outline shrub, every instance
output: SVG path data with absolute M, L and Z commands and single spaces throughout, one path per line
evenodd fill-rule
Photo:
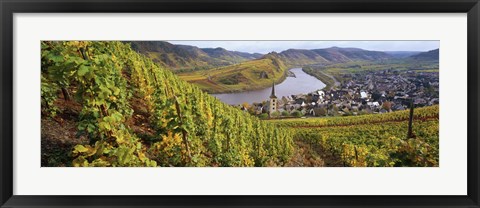
M 264 113 L 260 114 L 258 117 L 261 119 L 267 119 L 268 118 L 268 114 Z
M 280 116 L 280 112 L 276 111 L 271 113 L 271 117 L 279 117 Z
M 295 110 L 291 112 L 291 115 L 295 117 L 301 117 L 303 115 L 302 112 Z

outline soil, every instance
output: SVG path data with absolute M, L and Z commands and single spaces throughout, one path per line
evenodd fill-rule
M 325 161 L 321 158 L 319 149 L 315 148 L 311 145 L 300 140 L 295 140 L 295 145 L 296 145 L 294 154 L 291 159 L 285 166 L 288 167 L 321 167 L 325 166 Z
M 71 161 L 73 160 L 71 154 L 73 147 L 78 144 L 88 144 L 88 139 L 84 136 L 77 136 L 77 126 L 75 121 L 82 107 L 73 101 L 66 101 L 63 99 L 58 99 L 54 105 L 59 108 L 59 114 L 53 118 L 42 115 L 41 122 L 41 167 L 55 167 L 70 166 Z

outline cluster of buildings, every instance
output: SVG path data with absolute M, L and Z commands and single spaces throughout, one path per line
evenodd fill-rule
M 341 84 L 329 90 L 320 90 L 305 94 L 292 95 L 279 98 L 275 97 L 275 90 L 273 85 L 272 89 L 272 93 L 268 101 L 261 103 L 256 103 L 248 107 L 249 109 L 242 107 L 243 110 L 247 110 L 254 115 L 267 114 L 271 116 L 290 116 L 295 111 L 295 115 L 310 116 L 326 116 L 353 115 L 375 113 L 384 113 L 395 111 L 408 109 L 412 100 L 415 107 L 419 107 L 439 104 L 439 79 L 438 72 L 398 71 L 393 71 L 387 70 L 367 73 L 351 74 L 343 75 Z

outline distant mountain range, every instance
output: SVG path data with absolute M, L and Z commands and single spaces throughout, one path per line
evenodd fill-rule
M 312 64 L 320 64 L 343 63 L 353 61 L 366 60 L 370 61 L 391 59 L 395 58 L 395 57 L 384 52 L 377 51 L 373 51 L 365 50 L 357 48 L 350 48 L 330 47 L 332 48 L 318 49 L 309 50 L 299 49 L 290 49 L 282 52 L 278 54 L 283 61 L 288 64 L 292 66 L 300 66 Z
M 132 49 L 149 57 L 156 62 L 164 65 L 174 71 L 179 72 L 184 72 L 201 70 L 227 66 L 257 59 L 265 58 L 266 55 L 258 53 L 250 53 L 234 51 L 230 51 L 223 48 L 199 48 L 195 46 L 183 45 L 176 45 L 163 41 L 130 41 Z M 438 49 L 426 52 L 412 51 L 373 51 L 356 48 L 349 48 L 331 47 L 329 48 L 308 50 L 306 49 L 289 49 L 279 53 L 273 52 L 268 54 L 275 54 L 275 58 L 280 59 L 287 67 L 298 66 L 302 66 L 314 64 L 327 64 L 344 63 L 354 61 L 374 61 L 396 59 L 403 59 L 407 58 L 417 60 L 438 61 Z
M 420 51 L 383 51 L 386 53 L 396 58 L 404 58 L 419 54 L 419 53 L 423 53 Z
M 411 58 L 415 60 L 433 61 L 438 61 L 439 59 L 439 49 L 435 49 L 427 52 L 423 52 L 409 57 L 407 58 Z
M 257 53 L 250 53 L 231 51 L 221 48 L 199 48 L 194 46 L 184 45 L 176 45 L 163 41 L 133 41 L 130 42 L 132 49 L 147 56 L 156 62 L 162 64 L 175 71 L 191 71 L 226 66 L 262 57 L 264 55 Z
M 233 58 L 240 59 L 255 59 L 260 58 L 264 55 L 263 54 L 257 53 L 250 53 L 234 51 L 229 51 L 223 48 L 219 47 L 215 48 L 201 48 L 201 50 L 208 54 L 211 57 L 226 60 Z

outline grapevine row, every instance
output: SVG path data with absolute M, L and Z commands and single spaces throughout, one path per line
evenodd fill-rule
M 121 42 L 69 41 L 43 41 L 42 46 L 42 111 L 52 117 L 60 113 L 53 103 L 61 92 L 71 92 L 74 96 L 74 100 L 83 106 L 77 120 L 78 134 L 87 136 L 91 143 L 77 145 L 72 152 L 73 160 L 71 165 L 76 166 L 262 166 L 283 165 L 293 153 L 293 135 L 290 130 L 262 122 L 256 118 L 225 104 L 194 86 L 180 79 L 168 70 L 132 50 L 129 45 Z M 135 126 L 135 118 L 144 116 L 148 121 L 145 127 Z M 139 128 L 152 129 L 153 133 L 146 136 L 135 130 Z

